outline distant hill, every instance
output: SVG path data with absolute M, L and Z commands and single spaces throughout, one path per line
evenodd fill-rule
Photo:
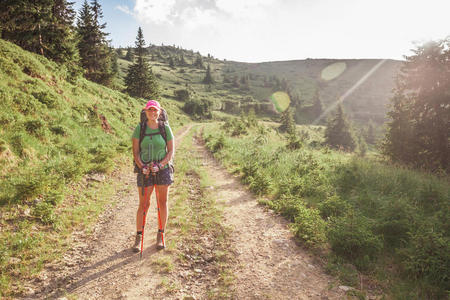
M 231 75 L 253 74 L 250 86 L 251 92 L 257 100 L 267 98 L 274 92 L 273 87 L 264 87 L 263 80 L 264 76 L 268 78 L 275 76 L 280 79 L 285 79 L 293 94 L 298 94 L 301 104 L 297 106 L 296 120 L 302 123 L 308 121 L 307 116 L 301 116 L 301 106 L 306 107 L 312 104 L 316 92 L 325 108 L 345 94 L 350 89 L 376 65 L 382 60 L 375 59 L 346 60 L 330 59 L 308 59 L 303 60 L 257 63 L 225 62 L 225 70 Z M 385 118 L 388 103 L 395 85 L 395 79 L 402 62 L 393 60 L 386 60 L 367 80 L 357 87 L 344 101 L 344 106 L 351 119 L 364 123 L 370 119 L 381 124 Z M 333 65 L 345 66 L 340 75 L 330 80 L 323 79 L 322 73 L 327 67 Z
M 257 63 L 246 63 L 222 60 L 218 60 L 211 56 L 202 56 L 198 52 L 173 46 L 157 46 L 153 45 L 148 48 L 150 62 L 167 90 L 182 88 L 187 85 L 197 92 L 197 96 L 212 99 L 219 103 L 218 107 L 223 110 L 225 106 L 224 102 L 234 101 L 241 104 L 250 101 L 264 102 L 277 90 L 289 88 L 292 95 L 298 95 L 298 101 L 291 104 L 295 107 L 297 123 L 310 123 L 313 119 L 308 110 L 316 97 L 320 98 L 325 109 L 346 93 L 374 67 L 382 60 L 376 59 L 313 59 Z M 367 123 L 370 119 L 379 124 L 384 122 L 390 97 L 395 84 L 395 78 L 403 61 L 389 60 L 384 60 L 383 64 L 374 72 L 345 99 L 344 108 L 351 119 L 362 124 Z M 205 66 L 210 63 L 216 82 L 210 91 L 205 91 L 205 87 L 201 83 L 205 70 L 194 66 L 196 60 L 200 55 Z M 335 78 L 329 74 L 323 74 L 333 66 L 337 65 L 342 72 Z M 129 62 L 121 59 L 120 64 L 123 70 Z M 169 68 L 169 59 L 174 61 L 174 66 Z M 123 58 L 126 52 L 122 52 Z

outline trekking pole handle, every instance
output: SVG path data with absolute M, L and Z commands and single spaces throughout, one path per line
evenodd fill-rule
M 149 170 L 149 168 L 148 164 L 143 164 L 142 171 L 143 174 L 148 176 L 151 170 Z
M 157 162 L 153 162 L 152 165 L 151 169 L 152 175 L 154 175 L 155 177 L 156 173 L 160 170 L 160 168 Z

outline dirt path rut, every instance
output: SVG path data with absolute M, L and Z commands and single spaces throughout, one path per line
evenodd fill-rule
M 238 179 L 230 174 L 201 146 L 201 142 L 197 142 L 198 151 L 202 152 L 205 159 L 204 165 L 208 168 L 208 174 L 215 180 L 215 192 L 217 196 L 217 201 L 223 203 L 225 208 L 224 213 L 226 221 L 234 230 L 232 237 L 233 243 L 236 247 L 238 254 L 237 258 L 239 262 L 235 269 L 236 281 L 236 299 L 340 299 L 344 297 L 343 293 L 336 287 L 332 288 L 334 279 L 326 275 L 320 266 L 314 260 L 313 256 L 300 248 L 296 245 L 292 234 L 288 229 L 288 222 L 281 217 L 276 215 L 271 211 L 258 204 L 256 198 L 242 186 Z

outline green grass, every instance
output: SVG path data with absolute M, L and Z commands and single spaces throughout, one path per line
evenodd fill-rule
M 0 297 L 9 297 L 21 290 L 23 281 L 30 280 L 39 273 L 43 265 L 59 258 L 68 246 L 66 240 L 74 229 L 89 229 L 105 206 L 107 197 L 115 192 L 108 179 L 102 184 L 93 184 L 85 186 L 82 179 L 95 174 L 105 174 L 109 179 L 112 171 L 132 163 L 130 135 L 139 121 L 139 112 L 145 103 L 145 99 L 136 99 L 72 75 L 70 71 L 40 56 L 25 51 L 13 44 L 0 40 L 0 210 L 2 230 L 0 234 Z M 175 129 L 189 122 L 189 118 L 181 112 L 180 103 L 162 98 L 161 103 L 168 110 L 171 127 Z M 101 117 L 107 119 L 102 124 Z
M 238 121 L 207 125 L 204 135 L 208 147 L 232 172 L 237 173 L 253 193 L 266 197 L 262 202 L 283 215 L 292 222 L 293 232 L 305 246 L 332 249 L 332 254 L 344 262 L 328 268 L 342 273 L 339 277 L 350 278 L 345 269 L 345 264 L 352 263 L 357 270 L 371 276 L 377 273 L 386 274 L 383 283 L 390 282 L 385 289 L 386 293 L 396 294 L 395 287 L 409 283 L 412 288 L 409 292 L 419 298 L 435 299 L 443 296 L 448 292 L 450 251 L 448 216 L 450 204 L 450 190 L 447 177 L 443 178 L 397 166 L 387 165 L 371 159 L 363 159 L 353 155 L 321 148 L 319 133 L 316 128 L 304 129 L 308 134 L 301 149 L 293 151 L 286 148 L 286 139 L 270 128 L 270 124 L 253 126 L 245 125 L 246 130 L 237 132 L 238 122 L 247 122 L 242 118 Z M 389 273 L 393 263 L 396 273 Z M 382 261 L 393 261 L 390 266 Z M 381 257 L 391 257 L 387 260 Z

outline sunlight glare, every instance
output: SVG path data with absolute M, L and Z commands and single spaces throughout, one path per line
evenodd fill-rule
M 382 60 L 381 60 L 374 66 L 357 82 L 348 90 L 325 110 L 317 119 L 313 121 L 312 125 L 317 125 L 320 120 L 322 119 L 338 106 L 341 103 L 350 95 L 362 84 L 382 65 L 388 60 L 384 59 Z
M 331 64 L 324 68 L 321 73 L 321 78 L 326 81 L 329 81 L 336 78 L 342 74 L 346 69 L 346 63 L 344 62 L 338 62 Z
M 274 93 L 273 93 L 270 98 L 271 101 L 275 107 L 276 111 L 280 113 L 283 112 L 289 107 L 290 103 L 290 99 L 289 95 L 286 92 L 278 91 Z

